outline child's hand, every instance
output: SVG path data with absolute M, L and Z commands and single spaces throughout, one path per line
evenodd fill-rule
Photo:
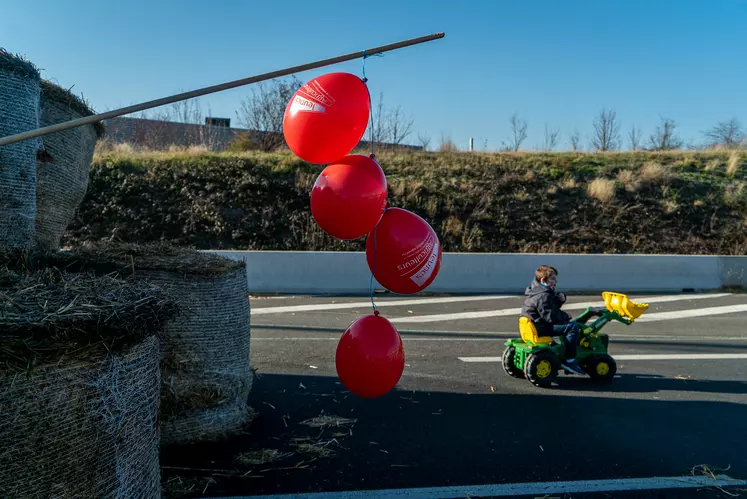
M 561 292 L 556 295 L 557 298 L 560 303 L 563 304 L 566 302 L 567 298 L 565 294 Z

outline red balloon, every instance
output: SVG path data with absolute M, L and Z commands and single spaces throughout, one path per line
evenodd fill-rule
M 325 168 L 318 177 L 311 192 L 311 207 L 312 215 L 319 226 L 328 234 L 341 240 L 353 240 L 364 236 L 372 231 L 385 211 L 387 203 L 387 184 L 385 175 L 379 164 L 367 156 L 361 155 L 349 155 Z
M 289 148 L 300 158 L 310 163 L 325 164 L 337 160 L 351 152 L 360 141 L 367 127 L 370 114 L 370 100 L 368 88 L 359 76 L 339 72 L 326 74 L 316 78 L 303 85 L 292 97 L 286 108 L 283 121 L 283 132 Z
M 442 252 L 437 235 L 430 225 L 420 217 L 409 211 L 399 208 L 390 208 L 385 212 L 376 228 L 368 235 L 366 243 L 366 255 L 369 268 L 378 282 L 389 291 L 400 294 L 412 294 L 424 290 L 434 281 L 440 271 Z
M 394 388 L 403 373 L 405 360 L 403 343 L 397 330 L 391 322 L 377 313 L 362 317 L 351 324 L 339 341 L 336 353 L 336 367 L 339 378 L 345 387 L 353 393 L 363 398 L 374 398 L 384 395 Z

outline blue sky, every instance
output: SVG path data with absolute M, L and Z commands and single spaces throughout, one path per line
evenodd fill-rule
M 43 75 L 83 95 L 100 111 L 443 30 L 445 39 L 388 53 L 385 57 L 367 60 L 366 70 L 373 95 L 383 92 L 386 105 L 400 105 L 414 120 L 415 132 L 432 135 L 435 144 L 443 134 L 464 147 L 472 136 L 477 146 L 498 149 L 509 133 L 508 118 L 514 111 L 529 122 L 529 137 L 523 147 L 529 149 L 542 143 L 545 123 L 561 129 L 560 148 L 567 148 L 569 132 L 579 129 L 587 146 L 593 117 L 602 107 L 615 108 L 625 136 L 633 124 L 650 134 L 661 116 L 674 119 L 683 140 L 701 142 L 701 130 L 735 115 L 747 123 L 747 65 L 745 61 L 747 42 L 747 2 L 742 0 L 684 1 L 593 0 L 444 2 L 412 0 L 367 2 L 337 1 L 162 0 L 115 2 L 84 0 L 24 0 L 5 3 L 0 18 L 0 45 L 12 52 L 23 54 L 43 70 Z M 215 116 L 232 117 L 249 90 L 248 86 L 201 98 L 201 106 Z M 328 71 L 361 72 L 360 60 L 298 75 L 303 81 Z

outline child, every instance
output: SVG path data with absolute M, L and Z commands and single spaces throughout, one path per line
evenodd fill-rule
M 543 265 L 535 271 L 535 277 L 525 291 L 526 298 L 520 314 L 532 320 L 538 330 L 539 336 L 564 336 L 566 340 L 566 358 L 562 364 L 567 370 L 581 375 L 586 374 L 575 359 L 580 330 L 580 326 L 576 322 L 571 322 L 572 318 L 568 313 L 560 310 L 567 297 L 562 293 L 556 293 L 558 271 L 549 265 Z

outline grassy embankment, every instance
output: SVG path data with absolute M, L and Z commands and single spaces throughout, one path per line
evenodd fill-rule
M 747 254 L 747 152 L 679 152 L 587 153 L 380 153 L 376 155 L 388 178 L 391 205 L 411 210 L 430 221 L 447 252 L 510 252 Z M 314 223 L 309 210 L 309 192 L 322 167 L 307 164 L 288 153 L 208 153 L 198 150 L 178 152 L 136 152 L 124 149 L 95 155 L 88 194 L 75 222 L 71 225 L 66 241 L 73 244 L 112 237 L 140 243 L 161 240 L 202 249 L 362 250 L 364 239 L 345 243 L 326 236 Z

